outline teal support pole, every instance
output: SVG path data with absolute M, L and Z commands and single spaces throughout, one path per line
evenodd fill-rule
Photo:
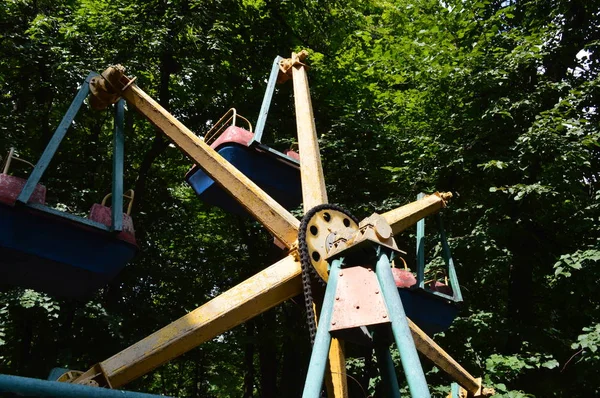
M 275 88 L 276 83 L 279 72 L 279 63 L 284 58 L 277 56 L 273 62 L 267 86 L 256 125 L 253 137 L 248 144 L 249 146 L 256 142 L 260 144 L 267 117 L 272 99 Z
M 54 134 L 44 151 L 41 157 L 34 168 L 17 199 L 17 201 L 26 204 L 40 180 L 57 150 L 68 129 L 72 123 L 76 115 L 89 92 L 89 83 L 92 78 L 98 75 L 93 72 L 88 75 L 78 93 L 61 121 Z
M 450 285 L 452 289 L 453 294 L 452 298 L 454 302 L 462 302 L 463 300 L 462 294 L 451 253 L 450 248 L 448 244 L 443 224 L 442 217 L 438 214 L 436 217 L 438 222 L 440 234 L 440 239 L 442 246 L 443 256 L 447 265 L 448 269 L 448 274 L 450 281 Z
M 124 100 L 122 99 L 115 104 L 115 129 L 113 143 L 113 170 L 112 193 L 112 207 L 111 211 L 112 217 L 111 229 L 118 232 L 122 231 L 123 225 L 123 174 L 124 152 Z
M 53 381 L 49 381 L 31 378 L 7 375 L 0 375 L 0 396 L 4 396 L 10 392 L 18 396 L 33 397 L 77 398 L 85 397 L 96 398 L 146 398 L 165 397 L 156 395 L 129 391 L 105 389 L 105 388 L 87 386 Z
M 417 222 L 417 253 L 416 251 L 417 259 L 417 286 L 424 289 L 424 279 L 425 257 L 425 219 L 422 219 Z M 419 200 L 425 197 L 425 193 L 419 193 L 416 200 Z
M 381 245 L 378 249 L 378 259 L 376 269 L 376 273 L 392 324 L 392 331 L 401 357 L 401 361 L 412 397 L 417 398 L 431 398 L 425 377 L 411 333 L 403 306 L 395 284 L 390 266 L 390 258 Z
M 459 384 L 455 383 L 452 383 L 451 386 L 451 392 L 450 397 L 453 398 L 461 398 L 460 392 L 460 388 Z
M 384 396 L 391 398 L 400 398 L 399 385 L 389 347 L 378 340 L 376 334 L 374 337 L 374 348 L 382 379 L 382 384 L 384 388 Z
M 331 340 L 329 329 L 333 312 L 333 308 L 339 275 L 343 261 L 343 257 L 332 261 L 331 265 L 325 294 L 321 311 L 319 315 L 318 326 L 316 334 L 303 393 L 301 398 L 319 398 L 322 387 L 329 351 Z

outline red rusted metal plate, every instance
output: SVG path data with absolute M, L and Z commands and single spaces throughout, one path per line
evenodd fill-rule
M 339 276 L 330 329 L 331 332 L 379 324 L 389 323 L 388 313 L 383 299 L 380 287 L 375 274 L 371 268 L 359 266 L 342 269 Z

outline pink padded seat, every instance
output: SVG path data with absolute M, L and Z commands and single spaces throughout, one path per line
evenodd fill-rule
M 450 286 L 449 286 L 444 283 L 437 281 L 430 283 L 429 289 L 432 291 L 442 293 L 451 296 L 453 295 L 453 292 Z
M 2 173 L 0 173 L 0 201 L 9 205 L 14 205 L 20 193 L 26 182 L 25 179 Z M 38 184 L 35 189 L 29 200 L 29 203 L 45 204 L 46 191 L 46 187 L 40 184 Z
M 209 146 L 215 150 L 221 145 L 227 143 L 236 143 L 244 146 L 248 146 L 248 144 L 252 138 L 254 134 L 249 131 L 239 127 L 235 126 L 230 126 Z M 286 150 L 285 155 L 298 161 L 300 160 L 299 155 L 297 152 L 290 150 Z
M 111 208 L 100 204 L 93 204 L 93 205 L 90 211 L 89 219 L 108 226 L 112 226 L 112 212 Z M 130 234 L 135 237 L 135 233 L 131 216 L 123 212 L 123 232 Z
M 216 149 L 221 145 L 225 143 L 229 143 L 233 142 L 244 146 L 248 146 L 248 142 L 252 139 L 253 135 L 251 132 L 239 127 L 235 126 L 229 126 L 210 146 L 211 148 Z
M 417 282 L 415 277 L 410 271 L 397 268 L 392 268 L 392 271 L 394 278 L 395 283 L 398 288 L 407 288 L 412 286 L 416 284 Z

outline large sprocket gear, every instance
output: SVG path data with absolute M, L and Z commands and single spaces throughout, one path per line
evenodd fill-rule
M 316 319 L 313 307 L 313 300 L 311 283 L 313 278 L 325 285 L 328 279 L 328 264 L 325 258 L 337 237 L 342 234 L 346 236 L 359 229 L 358 220 L 351 214 L 339 206 L 330 204 L 323 204 L 313 208 L 306 213 L 302 219 L 299 230 L 298 245 L 302 269 L 302 278 L 308 326 L 312 345 L 316 334 Z

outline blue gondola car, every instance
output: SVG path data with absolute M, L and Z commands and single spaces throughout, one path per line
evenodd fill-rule
M 112 208 L 96 204 L 88 218 L 79 217 L 45 206 L 45 188 L 38 183 L 89 91 L 88 83 L 95 74 L 89 75 L 37 164 L 27 180 L 7 174 L 11 160 L 19 160 L 11 151 L 5 161 L 5 167 L 0 176 L 0 284 L 5 284 L 30 288 L 61 296 L 78 297 L 89 295 L 112 279 L 133 257 L 138 249 L 131 220 L 122 210 L 122 196 L 123 135 L 122 128 L 124 107 L 122 99 L 117 105 L 113 169 L 113 193 Z
M 236 113 L 235 109 L 230 109 L 214 126 L 204 137 L 205 142 L 285 208 L 290 209 L 297 207 L 302 201 L 302 195 L 299 166 L 299 155 L 291 150 L 284 153 L 275 150 L 261 143 L 262 134 L 280 70 L 281 57 L 276 57 L 273 62 L 263 101 L 256 126 L 256 131 L 252 132 L 252 126 L 248 120 Z M 185 179 L 203 201 L 221 208 L 228 212 L 240 215 L 248 215 L 247 211 L 240 206 L 237 201 L 228 194 L 202 170 L 195 166 L 186 174 Z M 244 120 L 248 125 L 248 130 L 236 126 L 236 118 Z
M 284 154 L 259 143 L 251 144 L 253 137 L 252 132 L 234 125 L 225 128 L 222 132 L 218 130 L 220 122 L 232 114 L 226 123 L 230 120 L 242 117 L 235 114 L 235 109 L 232 109 L 215 125 L 216 129 L 214 134 L 209 132 L 206 136 L 207 143 L 228 161 L 284 207 L 290 209 L 298 206 L 302 200 L 298 154 L 292 151 L 288 151 Z M 203 201 L 221 208 L 228 212 L 240 215 L 248 215 L 246 211 L 210 177 L 195 165 L 186 175 L 185 179 Z M 215 141 L 209 142 L 213 136 Z
M 446 264 L 449 281 L 447 279 L 442 282 L 435 279 L 428 282 L 424 282 L 425 268 L 424 247 L 425 231 L 424 218 L 417 223 L 417 266 L 418 270 L 416 278 L 407 268 L 405 263 L 404 269 L 393 268 L 394 277 L 406 315 L 417 325 L 429 335 L 442 332 L 448 329 L 458 314 L 459 305 L 463 300 L 450 249 L 448 245 L 440 215 L 436 215 L 438 222 L 443 256 Z M 420 195 L 419 199 L 424 196 Z

